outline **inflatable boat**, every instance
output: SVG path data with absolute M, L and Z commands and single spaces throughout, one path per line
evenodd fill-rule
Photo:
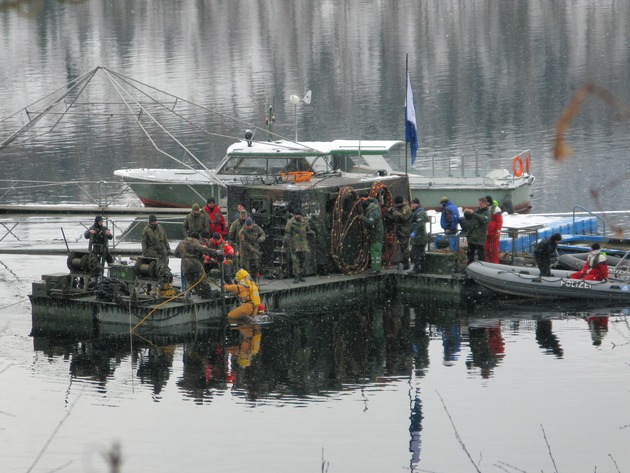
M 592 281 L 569 279 L 569 275 L 574 271 L 552 270 L 553 277 L 541 277 L 538 269 L 534 267 L 523 267 L 483 262 L 473 262 L 466 269 L 467 275 L 480 285 L 494 292 L 515 296 L 542 299 L 571 299 L 600 300 L 630 303 L 630 276 L 627 271 L 617 273 L 606 281 Z

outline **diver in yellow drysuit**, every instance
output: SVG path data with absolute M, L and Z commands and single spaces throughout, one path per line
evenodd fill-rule
M 227 291 L 236 295 L 241 303 L 241 305 L 229 312 L 228 319 L 240 319 L 249 316 L 254 316 L 258 313 L 261 300 L 258 288 L 246 270 L 240 269 L 235 276 L 236 284 L 226 284 L 222 287 Z

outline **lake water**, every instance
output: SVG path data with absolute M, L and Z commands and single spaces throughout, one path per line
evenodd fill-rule
M 414 303 L 364 301 L 341 313 L 278 314 L 272 324 L 241 331 L 212 329 L 180 340 L 96 339 L 73 335 L 31 337 L 30 284 L 43 273 L 66 272 L 65 257 L 0 255 L 0 470 L 10 472 L 109 471 L 102 457 L 119 442 L 124 459 L 121 471 L 363 471 L 630 471 L 628 415 L 630 334 L 625 307 L 535 306 L 503 301 L 464 305 L 433 301 Z M 0 118 L 12 114 L 100 64 L 219 113 L 199 117 L 214 136 L 180 130 L 191 150 L 205 163 L 215 162 L 249 123 L 264 129 L 264 118 L 273 105 L 275 133 L 294 138 L 296 113 L 300 140 L 347 138 L 402 139 L 405 57 L 407 52 L 418 117 L 421 156 L 486 155 L 510 158 L 515 150 L 531 148 L 537 180 L 533 202 L 535 212 L 571 211 L 575 205 L 598 207 L 589 190 L 599 191 L 604 210 L 628 209 L 628 120 L 615 120 L 615 110 L 595 95 L 587 97 L 565 134 L 574 156 L 559 164 L 551 156 L 557 121 L 576 90 L 592 80 L 628 105 L 630 3 L 612 0 L 560 2 L 358 1 L 177 2 L 35 1 L 0 3 Z M 108 180 L 119 167 L 177 166 L 153 150 L 129 124 L 94 114 L 65 117 L 51 133 L 29 133 L 30 144 L 18 140 L 0 151 L 1 180 Z M 51 223 L 40 228 L 35 219 L 20 242 L 8 235 L 1 245 L 64 245 Z M 2 184 L 2 200 L 53 203 L 69 197 L 41 187 L 7 193 Z M 0 141 L 25 123 L 25 113 L 0 123 Z M 290 105 L 289 95 L 314 91 L 312 104 Z M 83 227 L 76 221 L 62 224 L 71 241 L 77 241 Z M 106 97 L 105 87 L 89 96 L 95 104 Z
M 553 471 L 554 461 L 560 471 L 618 471 L 628 470 L 628 359 L 630 355 L 630 308 L 589 306 L 566 303 L 559 306 L 534 306 L 518 301 L 466 305 L 430 300 L 412 303 L 362 301 L 340 313 L 317 313 L 316 308 L 304 307 L 305 313 L 275 313 L 271 324 L 237 330 L 211 326 L 194 334 L 158 338 L 90 336 L 67 327 L 59 333 L 52 328 L 31 338 L 30 285 L 43 272 L 65 272 L 65 257 L 5 255 L 1 256 L 0 409 L 3 471 L 108 471 L 103 456 L 119 443 L 124 459 L 121 471 L 240 471 L 255 468 L 259 471 L 322 471 L 323 461 L 330 471 L 476 471 L 468 455 L 481 471 Z

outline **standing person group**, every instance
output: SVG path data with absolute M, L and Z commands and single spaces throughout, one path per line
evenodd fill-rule
M 478 198 L 478 205 L 476 209 L 466 208 L 463 213 L 463 218 L 453 217 L 458 215 L 455 205 L 446 197 L 441 198 L 443 209 L 441 220 L 441 225 L 447 235 L 452 235 L 456 232 L 457 222 L 461 228 L 467 240 L 467 265 L 476 260 L 495 263 L 499 263 L 499 251 L 500 235 L 503 224 L 502 210 L 492 196 L 488 195 Z M 456 220 L 455 230 L 453 224 Z

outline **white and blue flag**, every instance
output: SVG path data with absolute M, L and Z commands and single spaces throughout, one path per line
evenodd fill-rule
M 413 94 L 409 74 L 407 74 L 407 90 L 405 104 L 405 136 L 406 140 L 409 144 L 411 153 L 411 164 L 413 165 L 415 161 L 418 147 L 419 146 L 418 139 L 416 117 L 415 109 L 413 99 Z

